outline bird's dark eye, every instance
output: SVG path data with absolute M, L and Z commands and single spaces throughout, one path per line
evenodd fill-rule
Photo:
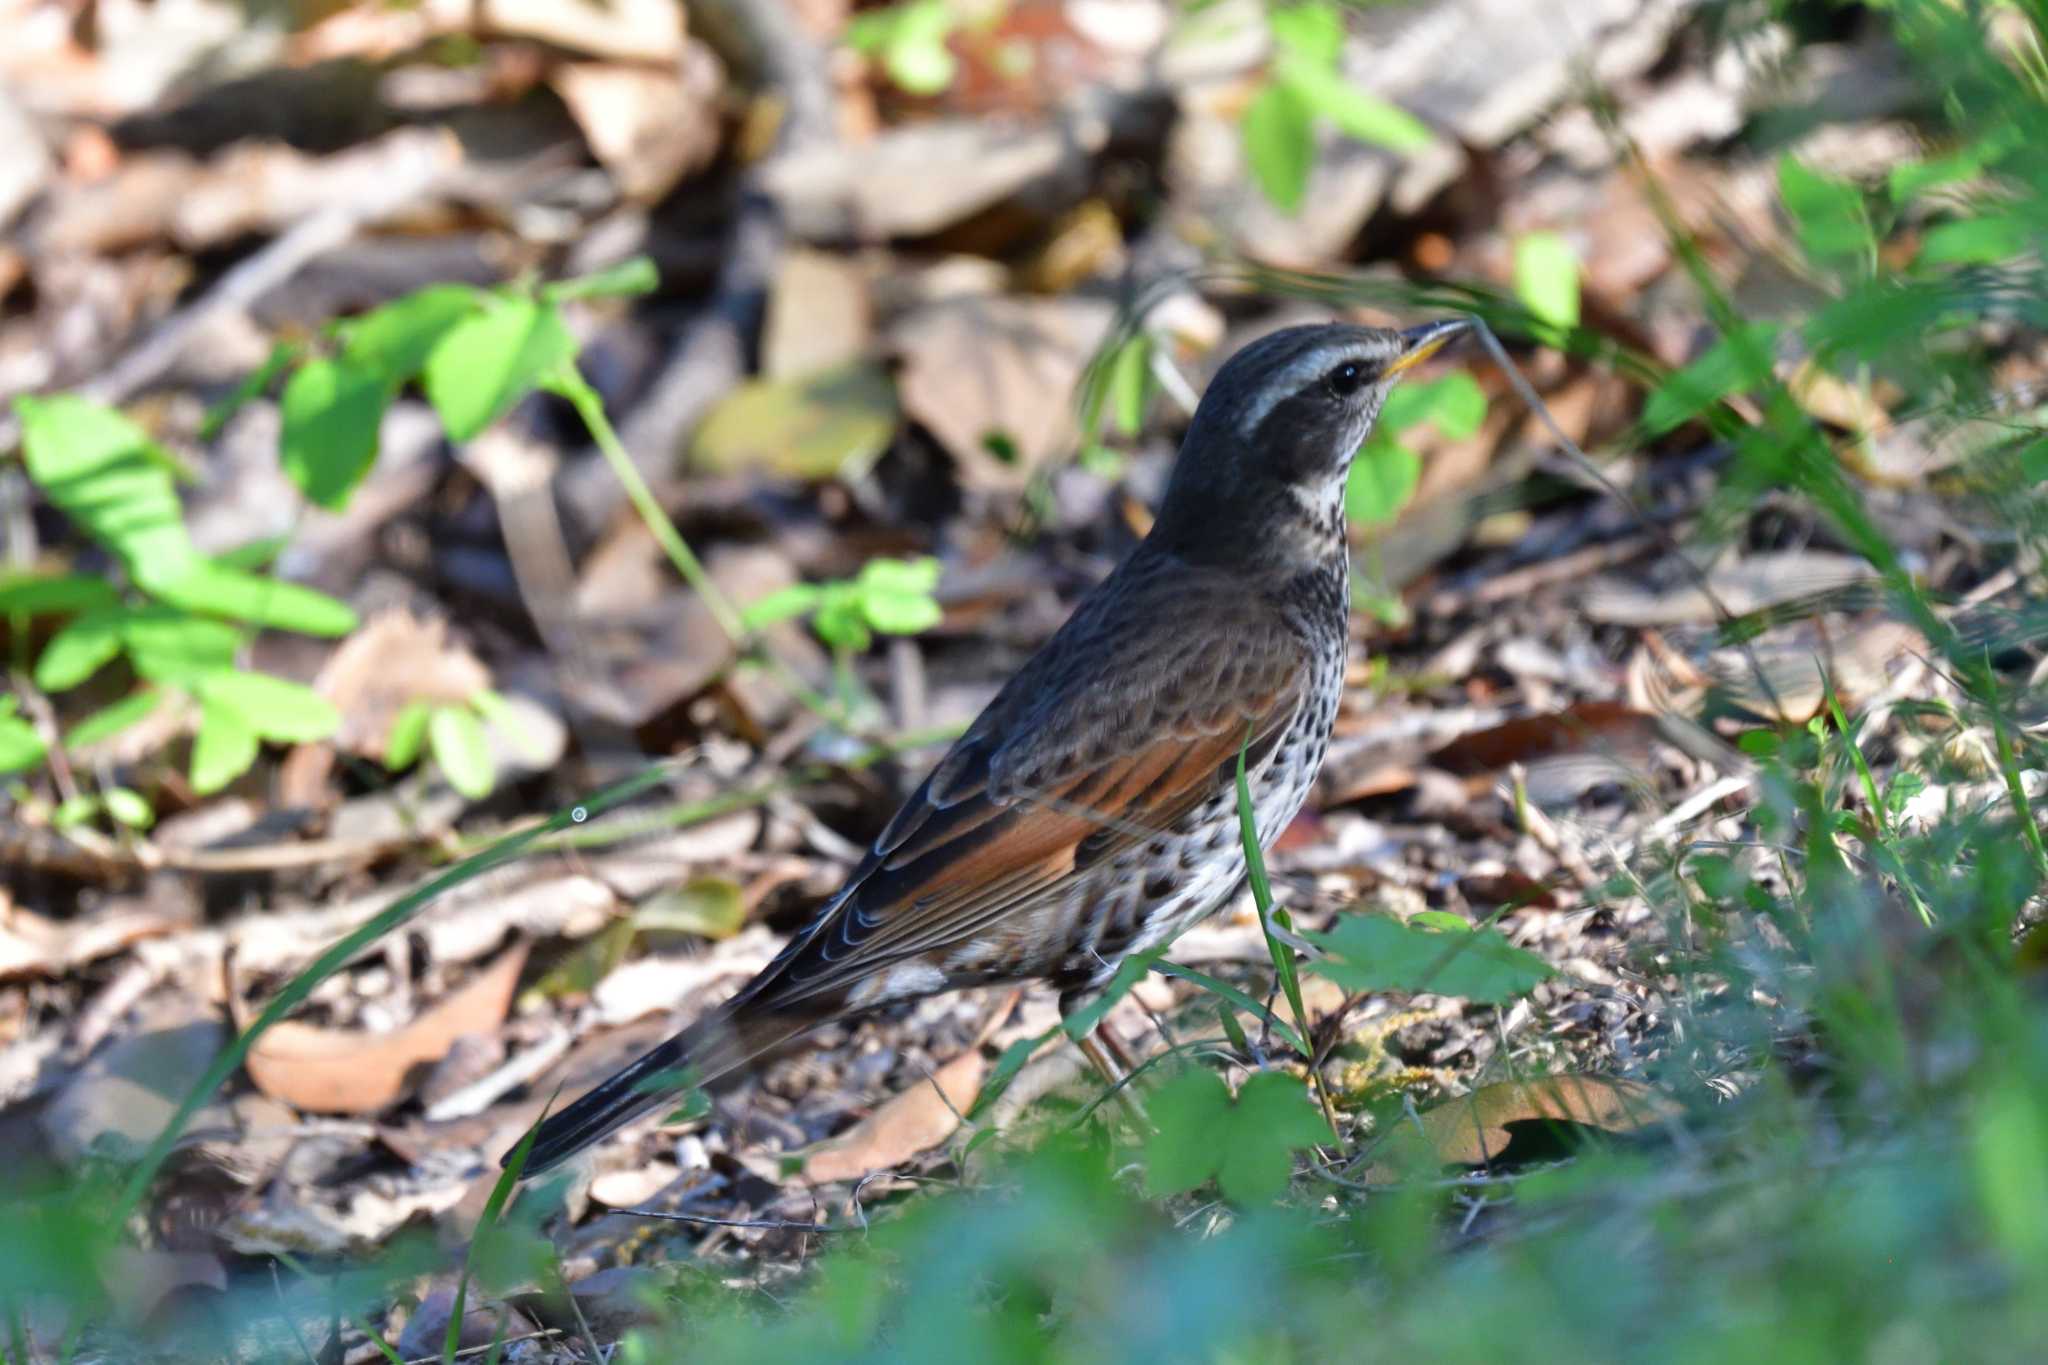
M 1355 361 L 1346 361 L 1336 366 L 1325 375 L 1324 384 L 1333 395 L 1340 397 L 1349 397 L 1358 392 L 1367 382 L 1369 375 L 1365 366 Z

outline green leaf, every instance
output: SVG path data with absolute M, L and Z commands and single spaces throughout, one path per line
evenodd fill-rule
M 900 421 L 894 385 L 884 367 L 865 360 L 802 376 L 742 383 L 708 413 L 691 440 L 691 464 L 708 473 L 736 473 L 760 468 L 785 478 L 807 480 L 859 477 L 887 449 Z
M 1293 87 L 1277 80 L 1269 81 L 1243 112 L 1240 124 L 1246 158 L 1254 178 L 1269 201 L 1286 214 L 1297 214 L 1303 202 L 1315 156 L 1313 117 L 1309 105 Z
M 1577 327 L 1580 317 L 1579 259 L 1568 241 L 1560 234 L 1540 230 L 1523 235 L 1514 247 L 1514 287 L 1517 297 L 1537 319 L 1559 328 Z
M 121 623 L 122 642 L 137 673 L 150 680 L 194 688 L 203 678 L 232 667 L 235 656 L 245 642 L 244 632 L 230 625 L 163 605 L 127 611 Z
M 592 298 L 637 296 L 653 292 L 659 286 L 659 273 L 652 259 L 642 254 L 592 274 L 554 283 L 543 289 L 543 297 L 554 302 Z
M 16 714 L 18 703 L 14 696 L 0 696 L 0 774 L 15 773 L 30 769 L 40 764 L 46 754 L 46 747 L 32 724 Z
M 488 687 L 477 689 L 469 698 L 470 706 L 489 728 L 494 729 L 536 767 L 545 765 L 551 752 L 546 737 L 537 733 L 528 715 L 513 707 L 503 695 Z
M 1463 371 L 1454 371 L 1427 382 L 1403 382 L 1390 391 L 1374 432 L 1390 435 L 1427 421 L 1450 439 L 1463 439 L 1476 433 L 1484 419 L 1488 403 L 1475 378 Z
M 1725 337 L 1698 358 L 1666 378 L 1646 401 L 1640 422 L 1646 435 L 1654 436 L 1666 433 L 1729 395 L 1761 387 L 1771 379 L 1771 361 L 1783 325 L 1771 322 L 1754 322 Z
M 883 67 L 892 82 L 908 93 L 930 96 L 949 88 L 957 73 L 957 63 L 946 42 L 957 22 L 947 0 L 911 0 L 897 8 L 895 19 L 881 47 Z
M 341 511 L 373 463 L 378 452 L 380 425 L 393 388 L 382 373 L 346 359 L 317 358 L 300 367 L 286 385 L 281 402 L 280 459 L 283 469 L 309 500 L 331 511 Z
M 220 567 L 245 572 L 254 572 L 268 568 L 282 553 L 289 543 L 287 536 L 272 536 L 254 539 L 220 552 L 212 557 L 212 562 Z
M 83 750 L 131 727 L 152 714 L 162 703 L 166 695 L 161 689 L 146 688 L 137 691 L 90 714 L 73 725 L 64 738 L 65 748 L 70 751 Z
M 103 796 L 104 806 L 108 814 L 119 823 L 132 829 L 148 829 L 155 821 L 154 811 L 143 796 L 129 788 L 116 786 L 105 789 Z
M 1781 198 L 1805 250 L 1818 260 L 1862 254 L 1875 248 L 1875 239 L 1862 191 L 1851 183 L 1820 175 L 1787 154 L 1779 160 L 1778 177 Z
M 443 705 L 434 709 L 428 723 L 429 746 L 437 764 L 455 791 L 472 800 L 479 800 L 489 795 L 495 784 L 495 769 L 482 723 L 472 711 L 463 707 Z
M 1284 57 L 1275 68 L 1276 82 L 1291 91 L 1312 113 L 1329 119 L 1341 132 L 1354 139 L 1397 152 L 1409 153 L 1430 145 L 1435 138 L 1428 126 L 1406 111 L 1355 86 L 1335 68 Z
M 725 939 L 737 932 L 745 922 L 746 910 L 742 888 L 729 878 L 707 876 L 694 878 L 683 885 L 654 893 L 637 907 L 630 922 L 638 930 L 688 933 L 714 939 Z
M 1368 441 L 1355 458 L 1347 479 L 1345 498 L 1346 515 L 1351 522 L 1362 527 L 1382 526 L 1395 520 L 1405 507 L 1419 483 L 1421 459 L 1415 452 L 1389 439 L 1377 438 Z
M 36 686 L 46 692 L 61 692 L 82 683 L 119 654 L 122 642 L 122 626 L 131 613 L 129 608 L 114 607 L 89 612 L 74 619 L 49 640 L 38 658 L 33 675 Z
M 403 707 L 394 719 L 386 742 L 384 762 L 386 769 L 394 772 L 406 770 L 416 761 L 424 745 L 432 706 L 424 700 L 414 700 Z
M 52 827 L 60 831 L 67 831 L 89 823 L 101 812 L 104 803 L 98 795 L 89 793 L 74 796 L 60 802 L 52 812 L 50 818 Z
M 812 621 L 813 629 L 824 642 L 833 647 L 858 651 L 866 649 L 872 642 L 872 635 L 867 623 L 860 590 L 856 584 L 849 582 L 837 582 L 824 585 L 821 599 Z
M 202 699 L 200 726 L 192 745 L 189 779 L 195 792 L 203 796 L 219 791 L 249 769 L 258 754 L 258 737 L 235 710 Z
M 338 328 L 343 341 L 342 358 L 353 367 L 380 375 L 387 388 L 394 389 L 417 376 L 440 341 L 457 325 L 479 313 L 487 296 L 468 285 L 445 284 L 426 287 L 370 311 Z
M 553 306 L 528 298 L 509 298 L 485 312 L 456 323 L 434 347 L 424 366 L 424 387 L 452 441 L 470 441 L 550 375 L 573 360 L 577 344 Z
M 2030 245 L 2030 228 L 2022 220 L 2007 216 L 1987 216 L 1943 223 L 1926 233 L 1916 260 L 1923 265 L 1961 264 L 1995 264 L 2012 260 L 2024 254 Z
M 183 561 L 172 575 L 138 575 L 138 584 L 166 603 L 193 611 L 230 617 L 249 623 L 329 637 L 344 635 L 355 628 L 359 619 L 353 609 L 331 596 L 303 586 L 230 568 L 195 554 Z
M 1974 178 L 1990 163 L 2003 156 L 2007 149 L 2002 138 L 1992 137 L 1944 156 L 1922 160 L 1902 162 L 1891 167 L 1887 176 L 1887 190 L 1895 204 L 1901 204 L 1927 190 Z
M 298 343 L 290 341 L 276 342 L 265 360 L 228 395 L 208 409 L 197 432 L 197 438 L 202 442 L 212 442 L 239 410 L 250 401 L 268 390 L 284 372 L 298 359 L 302 349 Z
M 916 634 L 938 623 L 943 612 L 932 596 L 941 570 L 937 559 L 923 558 L 914 560 L 877 559 L 865 564 L 856 582 L 863 617 L 871 627 L 886 634 Z
M 1122 344 L 1111 358 L 1107 373 L 1105 398 L 1115 427 L 1125 437 L 1134 437 L 1141 431 L 1152 384 L 1151 364 L 1154 343 L 1148 334 L 1138 333 Z
M 340 712 L 329 702 L 305 685 L 267 674 L 230 669 L 207 677 L 200 682 L 198 691 L 204 703 L 233 709 L 258 737 L 282 743 L 302 743 L 327 738 L 340 726 Z
M 117 412 L 70 395 L 16 398 L 15 407 L 22 424 L 23 456 L 31 478 L 57 508 L 74 521 L 90 537 L 113 552 L 139 582 L 146 574 L 170 572 L 194 555 L 173 483 L 173 463 L 138 427 Z
M 1500 1003 L 1521 995 L 1554 973 L 1541 958 L 1513 946 L 1494 929 L 1443 932 L 1404 923 L 1382 914 L 1341 915 L 1327 933 L 1307 935 L 1328 954 L 1308 967 L 1350 990 L 1396 990 L 1458 996 L 1482 1003 Z
M 1241 1205 L 1268 1202 L 1285 1192 L 1293 1167 L 1293 1152 L 1329 1140 L 1327 1127 L 1307 1098 L 1299 1080 L 1283 1072 L 1260 1072 L 1246 1079 L 1233 1103 L 1223 1079 L 1208 1071 L 1190 1070 L 1174 1078 L 1148 1098 L 1147 1106 L 1157 1130 L 1145 1145 L 1146 1187 L 1155 1196 L 1189 1191 L 1213 1177 L 1226 1197 Z
M 67 614 L 111 607 L 118 603 L 119 596 L 112 584 L 103 578 L 83 575 L 47 575 L 27 573 L 0 573 L 0 613 L 49 614 Z
M 1335 7 L 1325 3 L 1307 3 L 1274 7 L 1268 17 L 1268 25 L 1276 48 L 1305 62 L 1327 66 L 1336 62 L 1341 52 L 1343 37 L 1343 20 Z
M 742 624 L 749 630 L 758 630 L 770 625 L 803 616 L 815 608 L 823 595 L 823 590 L 816 585 L 798 583 L 770 593 L 743 608 L 741 614 Z

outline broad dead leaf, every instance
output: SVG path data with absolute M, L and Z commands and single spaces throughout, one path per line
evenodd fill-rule
M 959 463 L 964 481 L 977 488 L 1016 489 L 1024 486 L 1040 463 L 1070 453 L 1078 437 L 1071 395 L 1112 320 L 1107 302 L 1069 298 L 975 297 L 940 301 L 907 314 L 891 330 L 891 341 L 903 360 L 898 386 L 905 412 L 932 433 Z
M 1561 1075 L 1528 1082 L 1502 1082 L 1488 1085 L 1422 1112 L 1417 1124 L 1404 1121 L 1391 1132 L 1388 1153 L 1367 1172 L 1369 1181 L 1394 1181 L 1422 1166 L 1481 1165 L 1499 1156 L 1512 1141 L 1511 1125 L 1542 1122 L 1567 1123 L 1617 1134 L 1635 1133 L 1678 1111 L 1674 1101 L 1640 1083 L 1612 1077 Z
M 246 1060 L 246 1070 L 259 1089 L 302 1110 L 321 1113 L 377 1114 L 403 1099 L 425 1066 L 441 1059 L 462 1035 L 496 1030 L 506 1016 L 528 949 L 522 944 L 511 949 L 461 989 L 395 1032 L 378 1034 L 332 1029 L 287 1020 L 274 1026 L 257 1040 Z
M 811 1147 L 805 1157 L 802 1172 L 809 1181 L 822 1182 L 858 1179 L 874 1171 L 895 1166 L 944 1141 L 958 1128 L 960 1117 L 975 1100 L 986 1065 L 977 1046 L 946 1064 L 929 1078 L 892 1097 L 842 1135 Z
M 574 118 L 595 155 L 629 199 L 644 202 L 656 201 L 686 176 L 704 167 L 718 151 L 720 128 L 715 105 L 723 81 L 719 64 L 703 46 L 688 42 L 678 69 L 609 62 L 568 62 L 555 70 L 549 81 Z
M 59 978 L 77 968 L 112 955 L 145 938 L 166 935 L 185 926 L 185 919 L 173 913 L 147 908 L 124 909 L 61 921 L 48 919 L 0 898 L 0 981 L 32 976 Z

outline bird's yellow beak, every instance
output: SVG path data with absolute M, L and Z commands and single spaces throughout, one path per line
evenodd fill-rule
M 1469 329 L 1471 325 L 1469 319 L 1457 318 L 1428 323 L 1404 330 L 1401 334 L 1405 347 L 1386 367 L 1385 373 L 1390 376 L 1403 372 L 1433 355 L 1449 342 Z

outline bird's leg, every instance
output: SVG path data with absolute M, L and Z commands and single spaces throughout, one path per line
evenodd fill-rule
M 1127 1115 L 1142 1132 L 1150 1128 L 1149 1121 L 1131 1085 L 1131 1074 L 1135 1064 L 1128 1053 L 1105 1025 L 1106 1020 L 1098 1020 L 1096 1026 L 1075 1040 L 1077 1048 L 1104 1081 Z M 1061 1018 L 1071 1018 L 1082 1006 L 1088 997 L 1085 991 L 1069 990 L 1062 993 L 1058 1002 Z
M 1131 1087 L 1127 1054 L 1124 1065 L 1120 1065 L 1108 1043 L 1109 1035 L 1106 1030 L 1096 1030 L 1076 1040 L 1076 1044 L 1084 1056 L 1103 1079 L 1129 1119 L 1143 1132 L 1150 1128 L 1149 1120 L 1138 1098 Z M 1121 1046 L 1116 1044 L 1115 1051 L 1121 1052 Z

